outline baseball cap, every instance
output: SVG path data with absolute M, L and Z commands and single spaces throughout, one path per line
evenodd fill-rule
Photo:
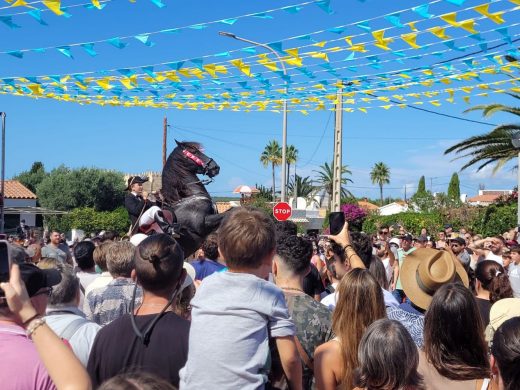
M 466 240 L 465 242 L 464 238 L 460 237 L 455 237 L 457 238 L 450 239 L 450 242 L 454 242 L 459 244 L 460 245 L 466 245 Z
M 61 275 L 58 269 L 41 269 L 31 263 L 23 263 L 19 265 L 21 277 L 26 287 L 29 297 L 34 296 L 40 289 L 54 286 L 60 283 L 61 279 Z
M 402 238 L 403 240 L 412 241 L 413 241 L 413 239 L 412 235 L 408 234 L 405 234 Z

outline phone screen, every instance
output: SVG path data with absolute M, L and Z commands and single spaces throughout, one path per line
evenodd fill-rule
M 340 233 L 345 223 L 345 216 L 343 212 L 332 212 L 329 214 L 329 218 L 330 234 L 332 235 L 336 235 Z
M 9 266 L 10 268 L 9 260 L 8 244 L 4 241 L 0 241 L 0 282 L 8 282 L 9 280 Z

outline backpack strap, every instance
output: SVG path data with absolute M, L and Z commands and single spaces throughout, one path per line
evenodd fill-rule
M 91 322 L 83 318 L 78 318 L 67 325 L 64 330 L 63 330 L 59 336 L 64 339 L 68 340 L 85 324 Z
M 305 351 L 299 340 L 297 336 L 294 336 L 294 339 L 298 353 L 299 353 L 300 357 L 307 368 L 312 372 L 314 371 L 313 368 L 313 362 Z

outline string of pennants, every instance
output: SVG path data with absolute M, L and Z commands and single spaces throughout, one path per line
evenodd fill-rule
M 520 56 L 516 43 L 520 40 L 520 23 L 511 23 L 519 20 L 520 0 L 492 0 L 479 5 L 437 15 L 433 13 L 432 5 L 448 2 L 460 7 L 467 0 L 435 0 L 426 4 L 366 20 L 268 43 L 288 67 L 285 75 L 271 55 L 257 52 L 256 48 L 250 47 L 199 57 L 134 67 L 55 75 L 0 77 L 0 94 L 52 99 L 68 102 L 129 107 L 133 106 L 198 110 L 266 111 L 279 112 L 284 100 L 288 100 L 289 110 L 307 115 L 311 110 L 330 109 L 336 98 L 337 91 L 341 90 L 347 102 L 346 112 L 365 111 L 374 108 L 406 107 L 407 103 L 441 105 L 444 101 L 455 103 L 456 92 L 473 93 L 475 89 L 482 89 L 474 96 L 485 96 L 490 93 L 518 93 L 517 79 L 512 75 L 518 63 L 504 64 L 503 55 Z M 80 48 L 92 57 L 98 54 L 95 45 L 107 44 L 123 50 L 133 38 L 150 48 L 156 44 L 150 37 L 161 34 L 178 34 L 186 29 L 203 30 L 214 24 L 232 25 L 242 18 L 273 19 L 276 12 L 298 13 L 306 6 L 317 6 L 327 13 L 333 13 L 329 0 L 315 0 L 253 14 L 193 25 L 122 37 L 50 47 L 12 50 L 0 53 L 21 59 L 28 53 L 45 53 L 56 51 L 73 60 L 73 49 Z M 406 62 L 417 61 L 422 64 L 426 58 L 435 58 L 434 64 L 403 67 Z M 5 0 L 14 7 L 33 7 L 33 3 L 27 3 L 23 0 Z M 60 0 L 43 0 L 43 4 L 52 10 L 46 2 L 59 11 L 63 10 Z M 449 84 L 463 84 L 431 92 L 432 85 Z M 291 41 L 304 42 L 299 46 L 286 47 Z M 89 6 L 97 8 L 94 1 L 101 5 L 110 2 L 94 0 Z M 323 39 L 322 34 L 335 34 L 334 39 Z M 461 59 L 449 59 L 447 54 L 458 54 Z M 462 100 L 469 104 L 470 95 L 462 95 Z M 0 21 L 12 28 L 4 19 L 0 15 Z M 415 89 L 408 93 L 401 92 L 408 89 Z M 427 91 L 414 91 L 422 87 Z M 420 19 L 409 17 L 418 14 Z M 497 81 L 496 77 L 508 77 Z

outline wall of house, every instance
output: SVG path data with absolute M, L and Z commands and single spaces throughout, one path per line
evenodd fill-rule
M 36 199 L 5 199 L 4 207 L 36 207 Z M 16 222 L 15 228 L 18 225 L 20 220 L 24 218 L 26 225 L 31 226 L 35 226 L 36 222 L 36 215 L 32 214 L 22 213 L 23 214 L 9 216 L 9 221 L 12 223 Z M 6 218 L 6 229 L 10 227 L 7 226 L 7 215 Z

